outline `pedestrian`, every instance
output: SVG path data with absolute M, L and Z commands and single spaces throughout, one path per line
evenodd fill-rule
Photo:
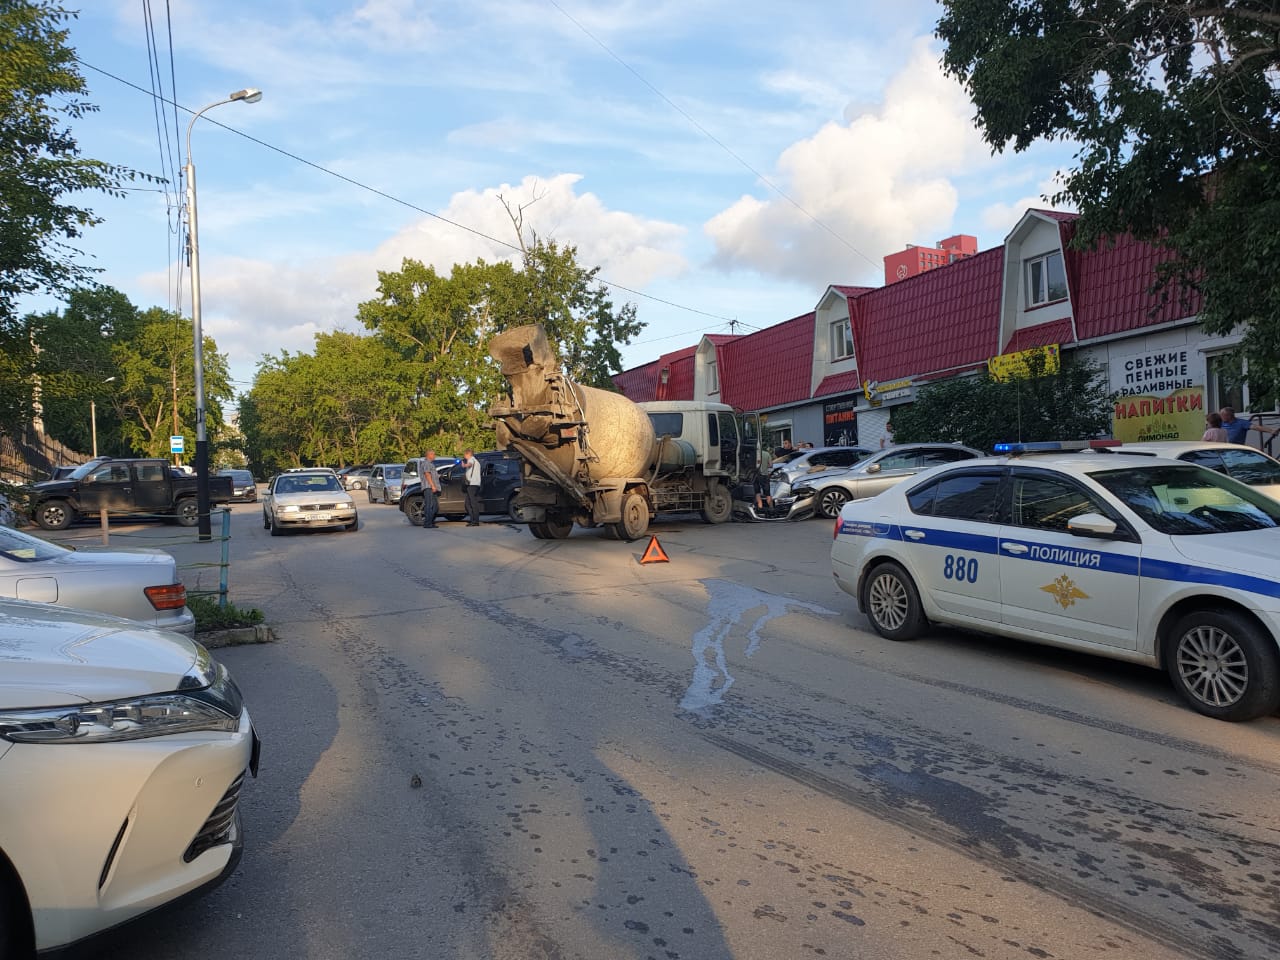
M 1230 406 L 1223 406 L 1220 411 L 1222 427 L 1226 432 L 1228 441 L 1232 443 L 1243 444 L 1247 443 L 1247 436 L 1252 428 L 1260 433 L 1274 435 L 1278 432 L 1273 428 L 1267 427 L 1260 422 L 1254 425 L 1247 421 L 1236 418 L 1234 409 Z
M 885 433 L 880 440 L 880 449 L 886 449 L 894 445 L 894 429 L 892 421 L 887 421 L 885 427 Z
M 1228 442 L 1228 434 L 1226 430 L 1223 426 L 1223 421 L 1221 415 L 1215 412 L 1210 412 L 1206 417 L 1206 429 L 1202 437 L 1202 441 L 1217 442 Z
M 440 491 L 439 475 L 435 463 L 436 451 L 428 449 L 422 468 L 421 485 L 423 500 L 422 527 L 426 529 L 436 528 L 435 520 L 438 507 L 438 495 Z
M 792 453 L 794 449 L 791 438 L 783 439 L 781 446 L 776 447 L 773 451 L 773 458 L 772 462 L 777 462 Z
M 464 451 L 463 463 L 465 470 L 465 501 L 468 514 L 468 521 L 467 526 L 480 526 L 480 516 L 481 466 L 470 448 Z
M 753 482 L 755 507 L 758 512 L 763 512 L 767 503 L 769 515 L 773 513 L 775 504 L 771 492 L 770 476 L 762 471 L 757 470 L 754 475 Z

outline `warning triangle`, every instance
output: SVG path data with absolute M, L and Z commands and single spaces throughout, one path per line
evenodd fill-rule
M 657 539 L 656 535 L 651 535 L 649 542 L 639 562 L 643 564 L 662 562 L 669 562 L 669 558 Z

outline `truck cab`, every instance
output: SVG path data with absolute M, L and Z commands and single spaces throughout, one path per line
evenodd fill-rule
M 750 477 L 753 471 L 760 468 L 760 436 L 758 415 L 742 414 L 727 404 L 696 401 L 653 401 L 638 404 L 648 415 L 659 440 L 665 437 L 686 441 L 694 450 L 706 476 L 724 477 L 730 485 Z

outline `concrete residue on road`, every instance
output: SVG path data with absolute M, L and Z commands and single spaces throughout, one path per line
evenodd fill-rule
M 728 668 L 724 644 L 733 629 L 750 613 L 763 609 L 748 630 L 745 656 L 752 657 L 761 643 L 761 629 L 772 619 L 797 611 L 806 611 L 824 616 L 837 616 L 836 612 L 816 604 L 758 590 L 733 582 L 713 578 L 700 581 L 708 592 L 708 624 L 693 637 L 692 648 L 694 667 L 692 679 L 680 703 L 682 710 L 695 711 L 718 705 L 735 681 Z

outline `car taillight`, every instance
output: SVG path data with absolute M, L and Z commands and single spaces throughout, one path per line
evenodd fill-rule
M 154 608 L 160 610 L 180 609 L 186 605 L 186 593 L 185 586 L 181 583 L 152 586 L 144 588 L 144 592 Z
M 843 524 L 841 517 L 837 517 L 833 526 L 833 540 L 839 537 Z

